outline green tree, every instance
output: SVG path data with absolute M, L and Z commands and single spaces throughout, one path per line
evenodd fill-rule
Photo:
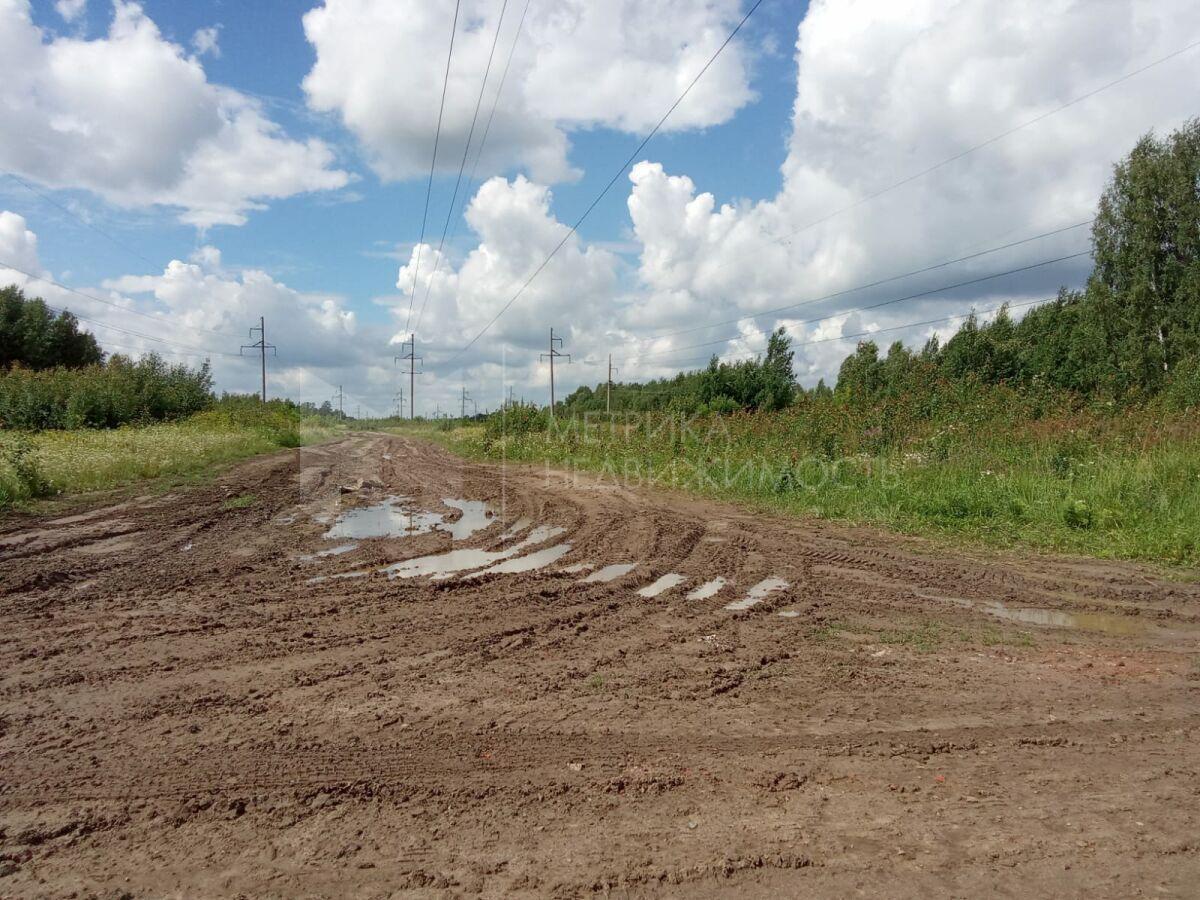
M 17 364 L 36 371 L 59 366 L 77 368 L 100 363 L 104 356 L 93 335 L 79 330 L 76 318 L 68 310 L 55 315 L 40 298 L 27 298 L 22 290 L 14 285 L 0 289 L 0 368 L 8 368 Z
M 1141 139 L 1127 158 L 1115 166 L 1113 176 L 1102 197 L 1093 230 L 1095 269 L 1088 286 L 1089 301 L 1115 314 L 1117 328 L 1110 336 L 1111 350 L 1118 367 L 1129 382 L 1148 391 L 1156 390 L 1181 361 L 1200 352 L 1200 120 L 1193 119 L 1165 140 L 1149 134 Z

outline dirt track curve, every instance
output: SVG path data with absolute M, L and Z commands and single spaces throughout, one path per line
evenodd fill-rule
M 243 463 L 205 485 L 49 517 L 9 516 L 0 523 L 0 897 L 148 897 L 631 896 L 1195 896 L 1200 875 L 1200 588 L 1129 565 L 1043 559 L 948 556 L 877 532 L 750 515 L 733 507 L 524 468 L 467 464 L 432 446 L 384 435 L 359 436 Z M 348 542 L 321 536 L 347 510 L 375 505 L 394 494 L 412 499 L 416 534 L 359 541 L 352 551 L 303 558 Z M 464 549 L 484 549 L 501 569 L 519 569 L 534 551 L 555 559 L 542 569 L 390 578 L 384 567 Z M 446 498 L 489 501 L 495 519 L 459 540 Z M 611 581 L 585 580 L 606 565 L 637 564 Z M 727 582 L 709 597 L 688 595 L 719 577 Z M 392 573 L 425 572 L 432 563 L 407 563 Z

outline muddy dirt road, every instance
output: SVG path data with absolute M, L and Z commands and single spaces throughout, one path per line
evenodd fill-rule
M 1195 896 L 1200 876 L 1200 589 L 1130 565 L 946 555 L 870 531 L 752 516 L 731 507 L 535 470 L 464 464 L 441 450 L 392 436 L 361 435 L 243 463 L 209 484 L 50 517 L 7 517 L 0 525 L 0 897 L 580 896 L 603 892 L 618 896 Z

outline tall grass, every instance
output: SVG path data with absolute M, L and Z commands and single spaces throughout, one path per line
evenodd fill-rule
M 806 397 L 784 411 L 696 417 L 649 414 L 558 418 L 553 424 L 534 414 L 428 435 L 472 455 L 576 467 L 632 484 L 659 484 L 749 503 L 761 509 L 884 526 L 901 531 L 1113 557 L 1155 560 L 1188 565 L 1200 564 L 1200 418 L 1162 402 L 1120 407 L 1104 402 L 1088 402 L 1061 392 L 946 382 L 862 408 L 830 396 Z
M 48 495 L 105 489 L 161 476 L 194 474 L 224 463 L 285 447 L 294 447 L 335 434 L 336 429 L 324 420 L 301 416 L 284 401 L 264 405 L 254 398 L 226 397 L 205 411 L 181 421 L 110 429 L 49 430 L 38 432 L 0 430 L 0 509 Z

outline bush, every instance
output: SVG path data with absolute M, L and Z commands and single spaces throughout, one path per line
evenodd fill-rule
M 115 356 L 106 363 L 77 369 L 59 367 L 36 372 L 19 366 L 0 372 L 0 427 L 33 430 L 54 429 L 113 428 L 125 424 L 144 424 L 181 419 L 208 408 L 213 403 L 211 375 L 207 363 L 195 370 L 183 365 L 170 365 L 152 353 L 136 362 L 124 356 Z
M 8 432 L 0 436 L 0 462 L 5 463 L 12 473 L 13 484 L 7 485 L 0 481 L 0 508 L 17 500 L 41 497 L 51 493 L 52 487 L 41 471 L 34 454 L 34 445 L 27 435 L 17 432 Z

